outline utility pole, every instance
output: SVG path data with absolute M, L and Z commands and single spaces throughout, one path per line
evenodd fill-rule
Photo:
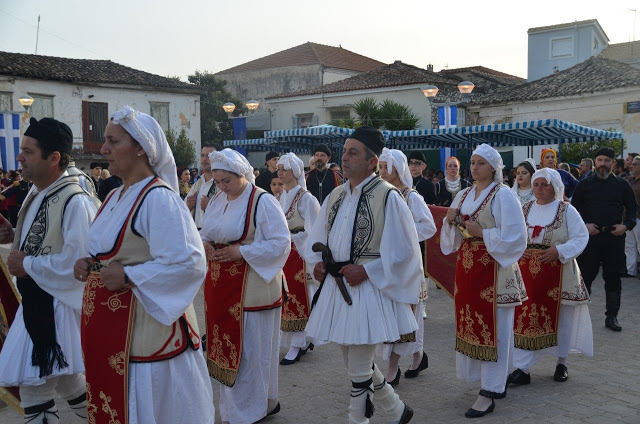
M 637 14 L 637 10 L 635 9 L 626 9 L 629 11 L 633 13 L 633 32 L 632 37 L 633 41 L 636 41 L 636 28 Z
M 35 54 L 37 55 L 38 44 L 39 38 L 39 31 L 40 19 L 40 15 L 38 15 L 37 30 L 36 41 Z

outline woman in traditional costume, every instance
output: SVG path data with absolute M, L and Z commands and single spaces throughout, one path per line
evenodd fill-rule
M 406 202 L 411 212 L 418 236 L 418 241 L 424 241 L 432 237 L 437 231 L 432 214 L 421 195 L 412 186 L 412 177 L 408 167 L 407 157 L 400 150 L 384 148 L 379 160 L 380 177 L 393 185 L 399 190 Z M 412 365 L 405 373 L 405 378 L 416 378 L 420 372 L 428 367 L 428 355 L 423 351 L 424 328 L 424 322 L 422 318 L 423 304 L 427 297 L 426 282 L 423 277 L 421 283 L 422 287 L 420 299 L 417 305 L 412 305 L 418 325 L 415 341 L 402 343 L 385 343 L 379 345 L 378 353 L 388 364 L 385 378 L 393 388 L 398 384 L 401 373 L 398 363 L 401 356 L 407 356 L 412 355 Z
M 101 149 L 112 169 L 123 181 L 123 186 L 113 190 L 106 198 L 91 227 L 87 247 L 90 257 L 77 260 L 74 270 L 78 279 L 86 281 L 82 313 L 82 340 L 87 382 L 87 408 L 90 422 L 105 423 L 117 419 L 123 424 L 196 422 L 214 423 L 213 394 L 200 344 L 198 325 L 192 302 L 205 276 L 205 256 L 203 246 L 188 210 L 178 194 L 179 189 L 175 162 L 163 131 L 153 117 L 126 106 L 112 115 L 105 131 L 105 142 Z
M 535 162 L 529 158 L 518 164 L 516 171 L 516 178 L 512 187 L 513 190 L 522 205 L 534 199 L 532 183 L 531 177 L 532 177 L 535 171 Z
M 513 364 L 517 369 L 510 375 L 508 384 L 525 385 L 530 383 L 530 368 L 544 355 L 552 355 L 558 358 L 553 380 L 564 383 L 568 378 L 566 360 L 567 354 L 575 352 L 593 356 L 593 338 L 591 321 L 588 308 L 589 296 L 575 258 L 586 248 L 589 238 L 588 230 L 577 210 L 563 199 L 564 186 L 557 171 L 545 167 L 535 172 L 532 179 L 536 200 L 524 204 L 523 210 L 528 230 L 528 247 L 520 262 L 520 266 L 529 297 L 521 306 L 516 307 L 514 332 L 515 344 Z
M 290 234 L 284 214 L 277 200 L 264 190 L 255 186 L 253 169 L 245 157 L 233 150 L 226 149 L 209 155 L 214 181 L 220 191 L 212 200 L 206 210 L 200 232 L 209 262 L 209 270 L 205 283 L 205 310 L 207 330 L 207 362 L 211 376 L 220 381 L 220 411 L 223 423 L 252 423 L 280 411 L 278 399 L 278 359 L 283 285 L 286 289 L 286 281 L 282 270 L 289 255 L 291 243 Z
M 502 160 L 498 152 L 485 143 L 475 149 L 471 159 L 471 172 L 476 184 L 457 194 L 444 220 L 441 235 L 441 250 L 446 255 L 458 250 L 454 295 L 456 326 L 456 365 L 458 378 L 470 381 L 481 381 L 481 390 L 475 403 L 464 415 L 469 418 L 479 417 L 493 411 L 495 406 L 494 399 L 504 398 L 507 392 L 505 387 L 513 344 L 514 308 L 526 299 L 526 293 L 517 262 L 526 248 L 526 228 L 520 204 L 511 190 L 502 183 Z
M 278 158 L 278 177 L 284 184 L 284 189 L 279 198 L 280 205 L 284 211 L 291 237 L 291 251 L 283 270 L 285 275 L 288 287 L 287 301 L 283 304 L 281 324 L 281 346 L 289 349 L 284 358 L 280 361 L 280 365 L 290 365 L 298 361 L 309 349 L 313 350 L 313 344 L 307 338 L 304 330 L 309 317 L 313 297 L 318 288 L 319 283 L 313 279 L 303 257 L 305 250 L 307 237 L 320 210 L 320 205 L 317 199 L 306 188 L 304 164 L 294 153 L 288 153 Z
M 454 155 L 445 160 L 445 166 L 446 172 L 444 178 L 439 181 L 435 186 L 436 194 L 439 206 L 450 206 L 452 201 L 459 191 L 463 190 L 471 186 L 470 182 L 460 177 L 460 161 Z

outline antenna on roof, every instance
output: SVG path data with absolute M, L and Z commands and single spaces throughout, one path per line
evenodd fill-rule
M 633 33 L 632 35 L 633 41 L 636 41 L 636 28 L 637 14 L 637 10 L 635 9 L 627 9 L 627 11 L 629 11 L 633 13 Z
M 39 31 L 40 19 L 40 15 L 38 15 L 37 29 L 36 40 L 35 54 L 37 55 L 38 44 L 39 38 Z

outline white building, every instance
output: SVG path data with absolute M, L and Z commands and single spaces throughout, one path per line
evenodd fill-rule
M 104 141 L 103 134 L 110 114 L 126 105 L 152 115 L 165 131 L 170 129 L 178 133 L 184 128 L 199 152 L 201 143 L 200 126 L 200 90 L 193 85 L 130 68 L 107 60 L 94 60 L 74 59 L 4 52 L 0 52 L 0 112 L 24 112 L 18 99 L 27 94 L 35 100 L 29 112 L 34 118 L 52 117 L 69 125 L 74 135 L 74 157 L 78 165 L 86 167 L 89 161 L 100 160 L 99 150 Z M 26 129 L 28 116 L 24 113 L 21 124 L 21 134 Z

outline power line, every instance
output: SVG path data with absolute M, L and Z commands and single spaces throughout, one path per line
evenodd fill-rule
M 39 29 L 39 30 L 48 34 L 49 35 L 59 39 L 74 46 L 85 50 L 103 58 L 109 60 L 109 58 L 101 54 L 91 50 L 83 46 L 77 44 L 71 41 L 65 39 L 42 28 Z M 38 27 L 6 11 L 0 8 L 0 11 L 9 16 L 20 21 L 25 24 L 37 29 Z

